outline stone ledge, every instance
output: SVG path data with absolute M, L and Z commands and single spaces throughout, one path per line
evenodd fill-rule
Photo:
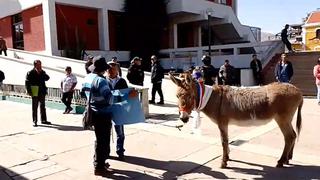
M 0 96 L 1 101 L 2 100 L 6 100 L 21 103 L 27 104 L 31 104 L 31 99 L 29 98 L 20 97 L 10 96 Z M 46 100 L 46 107 L 54 109 L 61 110 L 63 111 L 65 109 L 65 105 L 62 103 L 61 102 L 49 101 Z M 77 114 L 82 114 L 84 112 L 85 108 L 84 106 L 80 105 L 78 105 L 72 104 L 73 112 Z

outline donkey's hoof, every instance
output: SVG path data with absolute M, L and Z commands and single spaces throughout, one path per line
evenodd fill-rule
M 283 168 L 283 164 L 281 163 L 279 163 L 275 166 L 278 168 Z
M 286 160 L 284 163 L 284 164 L 289 165 L 290 165 L 289 160 Z
M 227 162 L 222 162 L 221 164 L 221 168 L 226 168 L 227 166 Z

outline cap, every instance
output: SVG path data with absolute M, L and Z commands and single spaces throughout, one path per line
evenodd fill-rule
M 88 69 L 92 72 L 101 72 L 106 70 L 110 68 L 110 67 L 107 63 L 104 57 L 100 56 L 97 56 L 93 58 L 93 64 L 89 66 L 90 67 Z
M 111 60 L 112 61 L 108 61 L 107 64 L 111 66 L 118 65 L 120 63 L 115 62 Z

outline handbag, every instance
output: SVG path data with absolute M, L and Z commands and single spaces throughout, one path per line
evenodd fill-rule
M 92 89 L 94 82 L 95 81 L 97 77 L 93 80 L 90 90 L 89 97 L 87 101 L 85 111 L 83 115 L 82 123 L 84 130 L 93 130 L 94 128 L 93 126 L 94 122 L 93 124 L 93 119 L 92 117 L 93 111 L 91 107 L 90 100 L 91 102 L 92 93 Z

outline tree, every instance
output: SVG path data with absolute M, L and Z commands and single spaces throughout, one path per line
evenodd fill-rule
M 160 44 L 163 33 L 168 23 L 168 17 L 166 9 L 167 7 L 167 0 L 125 0 L 124 8 L 125 16 L 125 23 L 126 29 L 125 38 L 127 42 L 129 50 L 131 51 L 130 57 L 138 56 L 143 58 L 142 64 L 144 69 L 149 71 L 151 62 L 150 63 L 150 58 L 152 54 L 158 55 L 160 48 Z

